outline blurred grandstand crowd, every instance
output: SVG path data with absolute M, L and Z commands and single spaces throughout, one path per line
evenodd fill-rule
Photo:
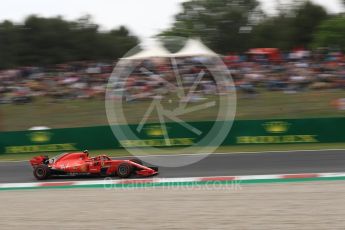
M 280 91 L 287 93 L 295 93 L 307 90 L 345 89 L 345 56 L 340 52 L 312 52 L 303 50 L 299 50 L 278 57 L 270 53 L 253 52 L 242 55 L 231 55 L 222 57 L 231 72 L 236 88 L 246 96 L 256 96 L 261 90 Z M 104 98 L 107 82 L 116 63 L 79 62 L 75 62 L 47 68 L 37 67 L 25 67 L 0 71 L 0 104 L 6 104 L 10 103 L 19 104 L 32 102 L 37 97 L 43 97 L 50 98 L 52 102 L 69 99 Z M 121 86 L 125 93 L 127 100 L 141 99 L 155 95 L 163 95 L 176 85 L 176 80 L 173 69 L 167 62 L 152 62 L 148 60 L 142 62 Z M 191 86 L 197 78 L 200 71 L 204 69 L 205 75 L 197 89 L 198 95 L 205 94 L 219 93 L 219 88 L 217 89 L 209 72 L 201 66 L 197 58 L 184 58 L 178 60 L 179 71 L 185 86 Z
M 73 63 L 58 65 L 49 68 L 35 67 L 25 67 L 14 69 L 0 71 L 0 103 L 4 104 L 9 103 L 19 104 L 32 102 L 37 97 L 41 97 L 42 96 L 50 98 L 52 102 L 56 102 L 59 100 L 85 98 L 103 97 L 107 80 L 113 68 L 112 64 L 82 62 L 75 62 Z
M 227 63 L 238 88 L 245 92 L 254 94 L 258 92 L 259 86 L 268 90 L 280 90 L 286 93 L 294 93 L 309 90 L 342 89 L 345 89 L 345 57 L 343 53 L 338 51 L 331 51 L 319 50 L 315 53 L 304 50 L 297 50 L 284 55 L 280 54 L 276 49 L 253 49 L 250 55 L 250 61 L 246 61 L 245 57 L 235 56 L 229 56 L 225 58 L 225 62 Z

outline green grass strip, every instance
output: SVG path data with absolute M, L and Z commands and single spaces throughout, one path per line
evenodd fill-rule
M 53 186 L 31 187 L 9 188 L 0 188 L 0 191 L 13 190 L 31 190 L 54 189 L 72 189 L 95 188 L 101 188 L 110 190 L 113 189 L 131 189 L 158 188 L 171 188 L 177 190 L 178 187 L 194 187 L 205 186 L 211 190 L 212 188 L 217 189 L 217 186 L 222 186 L 222 188 L 227 188 L 224 186 L 229 186 L 230 189 L 235 188 L 236 184 L 240 185 L 245 184 L 253 184 L 276 183 L 297 183 L 304 182 L 327 181 L 340 181 L 345 180 L 344 176 L 339 177 L 332 177 L 310 178 L 300 178 L 278 179 L 257 179 L 249 180 L 217 181 L 206 181 L 184 182 L 169 182 L 147 183 L 119 184 L 106 184 L 108 185 L 100 184 L 81 185 L 61 186 Z
M 315 143 L 311 144 L 282 144 L 260 145 L 248 145 L 226 146 L 220 147 L 214 152 L 219 153 L 223 153 L 234 154 L 246 152 L 247 153 L 254 153 L 272 151 L 290 151 L 310 151 L 314 151 L 330 149 L 345 149 L 345 143 Z M 0 161 L 15 161 L 28 160 L 37 155 L 42 155 L 42 153 L 28 153 L 6 154 L 0 154 Z M 103 154 L 113 157 L 131 156 L 131 154 L 124 149 L 110 149 L 108 150 L 96 150 L 90 151 L 92 156 Z M 181 149 L 181 154 L 192 154 L 198 151 L 199 149 L 195 147 L 190 149 L 189 152 L 185 152 L 185 150 Z M 49 153 L 44 153 L 44 155 L 49 155 L 49 158 L 61 153 L 59 152 L 51 152 Z M 170 149 L 172 153 L 180 148 L 168 148 L 164 150 L 168 152 Z M 153 155 L 159 155 L 162 153 L 158 150 L 156 150 L 151 153 Z

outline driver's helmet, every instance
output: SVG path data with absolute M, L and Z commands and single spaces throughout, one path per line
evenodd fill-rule
M 83 153 L 85 153 L 88 158 L 89 156 L 89 151 L 88 150 L 84 150 Z

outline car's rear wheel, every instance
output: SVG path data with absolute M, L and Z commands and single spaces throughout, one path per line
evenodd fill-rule
M 40 180 L 44 180 L 48 178 L 49 178 L 50 174 L 50 170 L 48 166 L 46 165 L 39 165 L 36 167 L 35 168 L 33 173 L 36 179 Z
M 130 164 L 126 163 L 122 163 L 118 166 L 117 171 L 117 176 L 121 178 L 127 178 L 131 175 L 132 171 L 132 168 Z

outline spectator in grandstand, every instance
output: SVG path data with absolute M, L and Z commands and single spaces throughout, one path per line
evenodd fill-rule
M 289 93 L 296 93 L 305 90 L 345 89 L 345 56 L 340 52 L 313 52 L 302 50 L 295 50 L 287 55 L 273 61 L 264 57 L 245 58 L 244 55 L 233 54 L 223 59 L 231 72 L 236 88 L 246 97 L 250 98 L 257 95 L 261 90 L 278 91 Z M 72 62 L 43 68 L 32 66 L 0 71 L 0 103 L 29 103 L 36 97 L 45 96 L 50 97 L 53 102 L 66 99 L 104 98 L 107 81 L 114 66 L 113 64 L 92 62 Z M 153 60 L 135 61 L 139 64 L 128 78 L 119 83 L 125 92 L 126 101 L 150 99 L 159 97 L 164 98 L 169 92 L 176 92 L 177 86 L 175 73 L 170 62 Z M 178 71 L 184 87 L 188 88 L 193 85 L 201 71 L 205 73 L 198 86 L 194 89 L 193 98 L 203 98 L 203 94 L 212 94 L 221 93 L 212 76 L 200 63 L 197 58 L 181 58 L 177 59 Z M 226 85 L 223 89 L 233 87 Z

